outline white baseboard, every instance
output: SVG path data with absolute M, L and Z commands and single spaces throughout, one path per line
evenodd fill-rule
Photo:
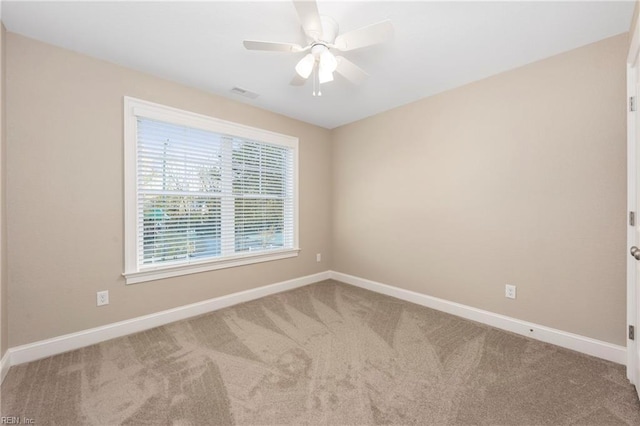
M 362 288 L 451 314 L 545 342 L 620 364 L 626 365 L 627 360 L 625 347 L 609 343 L 517 319 L 434 297 L 384 284 L 342 273 L 331 271 L 330 275 L 332 279 Z
M 8 349 L 0 361 L 0 383 L 3 381 L 10 367 L 127 335 L 210 312 L 241 303 L 300 287 L 331 278 L 352 285 L 431 308 L 559 346 L 621 364 L 626 364 L 626 348 L 601 341 L 505 316 L 434 297 L 334 271 L 326 271 L 315 274 L 203 301 L 135 318 Z
M 224 308 L 230 306 L 322 281 L 330 278 L 330 271 L 323 272 L 219 297 L 143 316 L 53 338 L 11 348 L 7 352 L 2 361 L 2 374 L 4 379 L 5 370 L 12 366 L 32 361 L 127 335 Z
M 9 370 L 10 366 L 10 354 L 9 350 L 7 350 L 0 360 L 0 384 L 3 382 Z

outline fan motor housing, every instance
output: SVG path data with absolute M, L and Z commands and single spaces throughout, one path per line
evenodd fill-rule
M 322 15 L 320 17 L 322 29 L 322 38 L 316 41 L 332 44 L 335 40 L 338 35 L 339 28 L 337 22 L 332 18 L 328 16 Z

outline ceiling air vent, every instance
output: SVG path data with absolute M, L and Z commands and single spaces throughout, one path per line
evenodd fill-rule
M 246 89 L 241 88 L 236 86 L 231 89 L 231 92 L 248 98 L 253 99 L 257 98 L 259 95 Z

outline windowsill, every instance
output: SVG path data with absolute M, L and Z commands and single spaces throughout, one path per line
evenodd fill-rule
M 124 273 L 126 284 L 132 284 L 191 274 L 258 263 L 294 257 L 298 256 L 300 248 L 265 252 L 256 254 L 242 255 L 219 260 L 210 260 L 183 265 L 167 267 L 168 266 L 151 268 L 136 272 Z

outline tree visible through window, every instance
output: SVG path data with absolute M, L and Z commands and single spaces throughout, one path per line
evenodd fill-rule
M 275 248 L 284 246 L 284 234 L 287 186 L 287 152 L 284 148 L 249 142 L 236 142 L 233 147 L 233 180 L 235 239 L 235 248 L 237 252 Z
M 208 132 L 142 118 L 138 118 L 138 211 L 142 222 L 140 263 L 144 265 L 183 260 L 200 256 L 217 256 L 221 255 L 220 242 L 221 235 L 222 157 L 220 138 Z M 203 147 L 198 149 L 200 143 Z
M 135 236 L 136 265 L 134 273 L 149 268 L 167 267 L 248 256 L 295 248 L 295 201 L 294 196 L 295 146 L 259 141 L 198 127 L 174 123 L 135 113 Z

